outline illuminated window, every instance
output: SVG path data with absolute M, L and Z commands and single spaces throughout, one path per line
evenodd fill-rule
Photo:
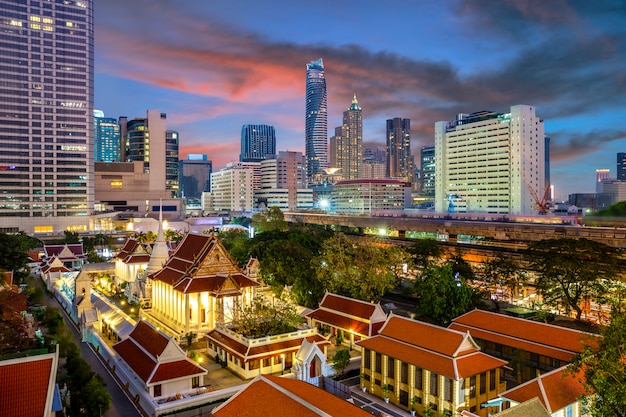
M 123 184 L 122 185 L 122 180 L 112 180 L 110 183 L 111 188 L 121 189 Z
M 38 16 L 29 16 L 29 20 L 35 22 L 41 22 L 41 18 Z
M 68 22 L 70 21 L 66 22 L 66 27 L 74 27 L 74 23 L 72 22 Z
M 37 233 L 52 233 L 53 231 L 53 226 L 35 226 L 34 228 L 34 232 Z
M 37 29 L 37 30 L 41 29 L 41 28 L 40 24 L 37 24 L 31 23 L 30 26 L 31 29 Z

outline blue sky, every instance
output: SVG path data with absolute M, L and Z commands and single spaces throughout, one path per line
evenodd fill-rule
M 566 198 L 569 193 L 595 191 L 595 169 L 608 167 L 615 175 L 616 153 L 626 150 L 626 6 L 621 0 L 578 1 L 556 0 L 444 0 L 328 1 L 158 0 L 96 1 L 95 105 L 109 116 L 145 117 L 146 109 L 157 109 L 168 114 L 168 126 L 180 133 L 182 159 L 189 153 L 205 153 L 214 163 L 214 171 L 239 158 L 241 125 L 249 123 L 264 123 L 276 126 L 278 150 L 304 150 L 305 63 L 322 57 L 326 68 L 330 133 L 339 124 L 355 93 L 363 110 L 365 145 L 384 144 L 386 119 L 398 116 L 412 119 L 412 152 L 418 157 L 420 148 L 433 143 L 433 122 L 452 119 L 455 114 L 484 110 L 507 112 L 512 104 L 534 105 L 552 141 L 551 175 L 557 197 Z

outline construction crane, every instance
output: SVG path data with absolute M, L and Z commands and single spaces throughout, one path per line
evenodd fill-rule
M 551 187 L 549 183 L 544 192 L 542 199 L 540 199 L 534 189 L 528 184 L 528 188 L 535 202 L 535 208 L 540 215 L 544 215 L 548 213 L 550 207 L 550 203 L 548 199 Z

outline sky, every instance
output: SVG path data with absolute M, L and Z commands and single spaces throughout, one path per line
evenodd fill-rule
M 486 110 L 507 113 L 514 104 L 532 105 L 544 122 L 546 135 L 551 136 L 551 178 L 557 200 L 575 192 L 595 192 L 595 169 L 608 167 L 615 176 L 617 152 L 626 152 L 626 4 L 621 0 L 359 0 L 310 1 L 276 0 L 108 0 L 95 2 L 95 108 L 105 111 L 106 117 L 145 117 L 148 108 L 167 113 L 168 128 L 180 132 L 180 159 L 191 153 L 206 153 L 216 171 L 239 159 L 241 126 L 245 124 L 270 124 L 276 128 L 277 150 L 304 151 L 305 77 L 307 62 L 323 58 L 327 83 L 329 136 L 341 124 L 343 111 L 347 110 L 355 93 L 363 112 L 364 146 L 385 146 L 385 119 L 411 118 L 411 149 L 418 162 L 420 147 L 434 144 L 434 122 L 452 120 L 456 114 Z

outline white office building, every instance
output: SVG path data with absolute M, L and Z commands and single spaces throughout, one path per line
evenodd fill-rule
M 440 211 L 514 214 L 537 214 L 536 202 L 532 193 L 542 197 L 546 188 L 545 161 L 546 150 L 543 120 L 536 115 L 534 106 L 517 105 L 510 108 L 510 112 L 504 114 L 486 111 L 467 114 L 459 114 L 452 122 L 435 122 L 435 210 Z
M 211 173 L 211 192 L 207 193 L 203 193 L 203 211 L 208 212 L 232 211 L 239 212 L 251 212 L 254 207 L 254 191 L 260 187 L 260 163 L 256 162 L 231 162 L 224 168 L 217 172 Z

